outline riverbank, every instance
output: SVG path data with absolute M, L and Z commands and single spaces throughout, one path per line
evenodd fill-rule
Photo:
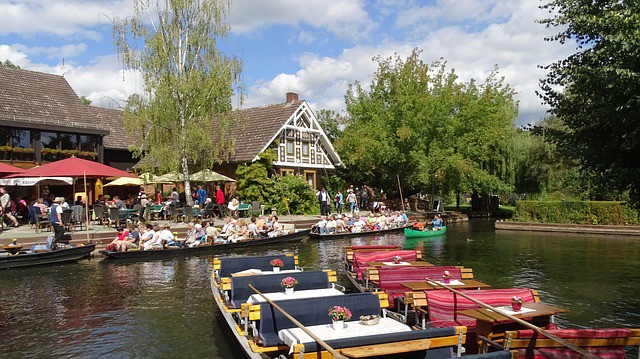
M 502 221 L 496 221 L 494 229 L 499 230 L 526 231 L 533 232 L 553 232 L 568 233 L 591 234 L 617 235 L 636 236 L 640 236 L 640 226 L 597 225 L 569 224 L 545 223 L 521 222 Z

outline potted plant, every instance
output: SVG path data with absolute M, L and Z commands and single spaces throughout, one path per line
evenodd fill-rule
M 399 256 L 397 255 L 393 257 L 393 263 L 395 264 L 399 264 L 401 262 L 402 258 Z
M 334 306 L 329 309 L 329 315 L 332 320 L 332 326 L 334 330 L 340 330 L 344 328 L 344 322 L 349 320 L 352 315 L 349 309 L 345 307 Z
M 444 285 L 445 284 L 450 284 L 450 283 L 452 276 L 448 270 L 445 270 L 442 276 Z
M 291 277 L 287 277 L 283 279 L 282 278 L 281 285 L 284 289 L 285 287 L 285 293 L 288 295 L 293 295 L 294 291 L 294 287 L 298 284 L 298 282 L 295 278 Z
M 0 158 L 3 159 L 9 159 L 9 157 L 12 151 L 12 147 L 10 146 L 0 146 Z
M 519 311 L 521 310 L 523 305 L 523 301 L 522 297 L 518 296 L 515 296 L 511 298 L 511 305 L 513 310 L 515 311 Z
M 284 266 L 284 262 L 281 259 L 277 258 L 270 261 L 270 265 L 272 266 L 274 274 L 280 272 L 280 269 Z

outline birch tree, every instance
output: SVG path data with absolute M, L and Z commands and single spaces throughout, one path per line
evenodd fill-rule
M 242 65 L 240 59 L 234 56 L 228 56 L 218 49 L 219 42 L 227 37 L 230 27 L 223 22 L 230 6 L 230 0 L 133 0 L 134 11 L 131 17 L 113 19 L 113 35 L 119 58 L 126 70 L 133 70 L 141 75 L 144 93 L 131 96 L 127 101 L 124 113 L 125 129 L 140 141 L 130 146 L 135 157 L 145 157 L 145 167 L 167 172 L 178 171 L 183 174 L 186 199 L 192 205 L 192 199 L 189 178 L 190 166 L 206 168 L 223 161 L 232 153 L 234 144 L 229 134 L 235 122 L 232 111 L 232 99 L 235 93 L 241 104 L 245 90 L 240 79 Z

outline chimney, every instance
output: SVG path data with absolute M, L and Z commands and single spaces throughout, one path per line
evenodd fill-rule
M 298 94 L 293 92 L 287 92 L 286 95 L 286 103 L 290 103 L 298 100 Z

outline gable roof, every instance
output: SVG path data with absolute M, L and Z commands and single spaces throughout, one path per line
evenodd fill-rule
M 302 100 L 296 100 L 288 103 L 284 103 L 246 109 L 237 111 L 239 115 L 240 121 L 246 121 L 235 126 L 230 135 L 235 139 L 236 147 L 235 152 L 231 157 L 229 161 L 235 163 L 252 162 L 265 147 L 269 145 L 271 141 L 287 121 L 305 101 Z

